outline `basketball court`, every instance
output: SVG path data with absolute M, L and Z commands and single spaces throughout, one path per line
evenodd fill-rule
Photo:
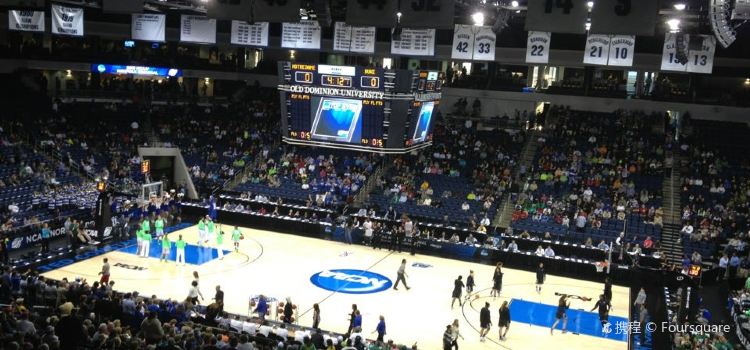
M 414 256 L 336 242 L 244 228 L 239 251 L 234 253 L 230 237 L 231 227 L 222 227 L 227 234 L 222 248 L 226 256 L 219 260 L 214 239 L 210 243 L 211 248 L 197 247 L 197 225 L 169 234 L 173 242 L 180 234 L 190 244 L 186 250 L 187 266 L 176 266 L 173 246 L 169 262 L 159 262 L 160 244 L 152 243 L 150 258 L 136 257 L 134 245 L 43 273 L 45 277 L 56 279 L 80 277 L 92 282 L 98 280 L 103 258 L 107 256 L 111 265 L 111 279 L 115 281 L 115 290 L 122 292 L 138 291 L 142 296 L 156 294 L 159 298 L 186 299 L 194 270 L 200 274 L 200 288 L 206 299 L 202 304 L 209 304 L 217 284 L 225 291 L 225 311 L 248 316 L 248 299 L 261 294 L 282 302 L 289 296 L 298 307 L 296 317 L 302 326 L 312 326 L 312 304 L 319 303 L 321 310 L 321 329 L 342 333 L 346 332 L 352 304 L 357 304 L 363 315 L 363 334 L 372 340 L 379 315 L 385 316 L 388 339 L 407 345 L 417 343 L 420 349 L 440 349 L 445 326 L 458 319 L 464 340 L 459 340 L 459 346 L 466 349 L 565 349 L 627 350 L 627 335 L 615 333 L 615 323 L 628 320 L 629 289 L 621 286 L 613 286 L 612 310 L 610 314 L 612 333 L 602 332 L 596 312 L 590 312 L 603 288 L 602 284 L 549 275 L 540 294 L 535 291 L 535 273 L 504 268 L 502 296 L 495 298 L 489 296 L 494 267 L 455 260 L 422 255 Z M 451 308 L 451 295 L 454 280 L 461 274 L 465 280 L 470 270 L 474 270 L 479 296 L 460 307 Z M 592 297 L 591 303 L 572 299 L 568 317 L 568 333 L 564 334 L 559 329 L 551 336 L 548 328 L 554 320 L 558 298 L 555 292 Z M 511 302 L 512 323 L 505 342 L 498 339 L 497 323 L 499 306 L 506 300 Z M 489 301 L 493 326 L 485 342 L 479 342 L 479 311 Z M 411 289 L 392 290 L 401 259 L 407 259 L 407 281 Z

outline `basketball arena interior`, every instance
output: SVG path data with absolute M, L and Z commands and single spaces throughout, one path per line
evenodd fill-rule
M 450 350 L 454 349 L 713 350 L 750 349 L 750 24 L 750 0 L 0 0 L 0 61 L 0 345 L 2 349 Z

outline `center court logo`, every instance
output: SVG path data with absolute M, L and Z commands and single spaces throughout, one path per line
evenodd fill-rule
M 335 269 L 333 270 L 325 270 L 317 273 L 310 277 L 311 283 L 320 288 L 332 291 L 350 294 L 368 294 L 381 292 L 389 289 L 392 285 L 392 281 L 388 278 L 382 275 L 364 270 L 344 269 Z

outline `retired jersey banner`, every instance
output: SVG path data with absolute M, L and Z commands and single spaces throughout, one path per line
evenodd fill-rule
M 392 28 L 396 25 L 397 1 L 379 0 L 347 0 L 346 9 L 346 24 L 354 26 L 372 26 L 384 28 Z
M 596 0 L 591 12 L 591 24 L 590 33 L 597 34 L 624 35 L 636 35 L 653 36 L 657 23 L 659 7 L 659 2 L 656 0 Z
M 582 34 L 586 32 L 585 24 L 588 14 L 587 0 L 528 0 L 527 15 L 525 22 L 525 29 L 529 31 L 542 31 L 560 33 L 569 33 Z
M 635 35 L 615 35 L 610 37 L 610 46 L 607 66 L 616 66 L 629 67 L 633 65 L 633 59 L 635 51 Z
M 593 34 L 589 34 L 587 38 L 583 61 L 585 64 L 602 65 L 607 65 L 609 55 L 610 41 L 610 35 Z
M 662 58 L 661 65 L 661 70 L 666 71 L 678 71 L 685 72 L 687 68 L 687 63 L 681 64 L 683 63 L 678 62 L 677 53 L 677 37 L 680 35 L 687 36 L 686 34 L 672 33 L 666 33 L 663 48 Z M 686 52 L 688 43 L 685 39 L 685 50 Z
M 462 60 L 471 60 L 474 52 L 474 34 L 472 29 L 473 25 L 467 25 L 455 24 L 451 57 L 452 58 Z
M 252 24 L 242 21 L 235 21 L 237 20 L 233 21 L 232 20 L 230 44 L 249 46 L 259 46 L 264 47 L 268 46 L 268 40 L 269 22 L 261 22 Z
M 551 42 L 551 32 L 528 31 L 527 43 L 526 62 L 529 63 L 534 63 L 547 64 L 549 61 L 549 49 Z
M 321 37 L 321 27 L 317 21 L 308 20 L 297 23 L 282 23 L 282 30 L 281 47 L 295 49 L 320 49 Z
M 486 26 L 478 27 L 475 26 L 473 60 L 482 61 L 495 61 L 496 39 L 496 35 L 491 27 Z
M 206 15 L 211 18 L 222 20 L 231 20 L 250 21 L 252 14 L 252 0 L 210 0 L 205 3 L 206 9 Z
M 712 73 L 713 64 L 716 45 L 715 37 L 711 35 L 698 35 L 696 36 L 691 36 L 689 41 L 701 40 L 697 38 L 702 38 L 702 45 L 696 50 L 689 50 L 687 68 L 687 72 L 708 74 Z
M 216 43 L 216 19 L 210 18 L 204 16 L 182 15 L 181 18 L 181 22 L 180 41 L 183 42 L 214 44 Z
M 374 53 L 375 49 L 375 40 L 376 28 L 372 26 L 367 27 L 351 26 L 343 22 L 336 22 L 334 30 L 333 50 L 336 51 L 363 53 Z
M 51 19 L 52 33 L 55 34 L 75 36 L 84 36 L 84 8 L 69 7 L 53 4 L 51 7 Z
M 44 32 L 45 30 L 44 11 L 13 10 L 8 10 L 8 16 L 9 30 L 37 32 Z
M 253 16 L 251 20 L 254 22 L 271 22 L 275 23 L 290 22 L 300 22 L 300 16 L 301 0 L 255 0 L 253 3 L 253 8 L 252 12 Z
M 401 40 L 391 40 L 391 53 L 394 54 L 416 56 L 434 56 L 435 36 L 436 29 L 419 29 L 403 28 L 401 35 Z
M 453 29 L 455 9 L 455 0 L 401 0 L 399 12 L 403 13 L 399 23 L 404 27 L 413 28 Z
M 132 14 L 131 33 L 131 37 L 135 40 L 165 42 L 165 29 L 166 15 L 160 14 Z

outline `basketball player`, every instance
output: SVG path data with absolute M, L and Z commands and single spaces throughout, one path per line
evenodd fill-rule
M 496 266 L 496 268 L 493 275 L 493 286 L 490 295 L 494 298 L 498 297 L 500 295 L 502 287 L 502 280 L 503 276 L 502 269 L 502 262 L 498 262 Z
M 397 272 L 397 280 L 393 288 L 394 290 L 398 290 L 399 281 L 400 282 L 402 282 L 405 287 L 406 287 L 407 291 L 411 289 L 410 288 L 407 284 L 405 279 L 406 275 L 405 271 L 406 265 L 406 259 L 402 259 L 401 265 L 400 266 Z
M 491 319 L 489 307 L 490 306 L 489 302 L 486 302 L 484 307 L 480 310 L 480 341 L 484 343 L 486 334 L 489 332 L 491 325 Z
M 233 242 L 235 252 L 238 252 L 239 246 L 239 242 L 243 237 L 241 232 L 238 227 L 239 226 L 235 226 L 234 231 L 233 229 L 231 238 Z
M 207 217 L 207 224 L 206 222 L 207 229 L 207 233 L 204 239 L 205 244 L 208 245 L 208 243 L 212 236 L 215 230 L 215 223 L 209 218 L 211 217 Z
M 467 296 L 466 294 L 466 300 L 469 300 L 473 291 L 474 287 L 475 287 L 474 272 L 473 270 L 470 270 L 470 274 L 467 278 L 466 287 Z
M 609 311 L 611 310 L 611 306 L 610 301 L 606 299 L 606 295 L 602 294 L 597 302 L 591 310 L 592 311 L 598 308 L 598 312 L 600 321 L 602 326 L 609 323 L 608 318 Z
M 168 237 L 168 235 L 164 234 L 166 235 L 162 235 L 161 244 L 162 249 L 161 251 L 160 262 L 162 261 L 167 262 L 170 254 L 171 248 L 171 242 Z
M 604 291 L 603 293 L 605 298 L 607 302 L 611 303 L 612 293 L 612 282 L 610 278 L 606 276 L 605 280 Z
M 148 218 L 149 217 L 147 217 L 142 220 L 142 226 L 141 224 L 144 233 L 148 233 L 149 234 L 151 233 L 150 222 Z
M 462 306 L 461 296 L 462 292 L 462 290 L 465 286 L 462 280 L 462 276 L 458 276 L 458 277 L 454 282 L 454 289 L 452 293 L 452 297 L 451 308 L 453 309 L 455 301 L 458 300 L 459 302 L 459 306 Z
M 550 334 L 552 335 L 554 330 L 561 319 L 562 321 L 562 333 L 564 334 L 568 331 L 566 330 L 567 322 L 567 316 L 566 311 L 570 306 L 569 297 L 571 296 L 565 295 L 561 295 L 559 301 L 558 308 L 556 314 L 556 319 L 551 328 L 550 329 Z
M 158 216 L 154 222 L 155 230 L 156 237 L 160 237 L 163 235 L 164 231 L 164 221 L 161 216 Z
M 544 265 L 543 262 L 540 262 L 536 272 L 536 291 L 537 293 L 541 293 L 543 283 L 545 282 L 546 278 L 546 273 L 544 269 Z
M 175 243 L 176 249 L 176 264 L 180 264 L 181 263 L 184 267 L 185 263 L 185 249 L 186 243 L 183 239 L 182 235 L 179 235 L 178 239 Z
M 108 258 L 104 258 L 102 267 L 101 271 L 97 274 L 101 275 L 100 282 L 100 283 L 105 284 L 107 284 L 109 280 L 110 276 L 110 265 L 108 262 Z
M 205 218 L 201 218 L 198 223 L 198 231 L 199 235 L 198 244 L 200 247 L 206 239 L 206 223 Z
M 218 258 L 223 261 L 223 251 L 222 247 L 224 238 L 224 232 L 219 229 L 219 231 L 216 236 L 216 242 L 217 246 Z
M 499 339 L 502 341 L 506 340 L 506 335 L 508 331 L 511 322 L 511 318 L 508 301 L 504 301 L 499 310 L 499 320 L 498 324 L 499 328 Z

